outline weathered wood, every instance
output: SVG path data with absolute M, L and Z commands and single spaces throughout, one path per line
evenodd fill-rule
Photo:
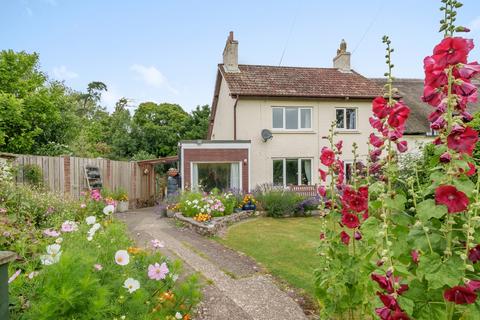
M 0 251 L 0 319 L 5 320 L 9 320 L 9 308 L 8 287 L 8 263 L 15 260 L 17 255 L 13 252 L 5 251 Z

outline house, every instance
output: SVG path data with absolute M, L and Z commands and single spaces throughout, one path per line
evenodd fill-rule
M 318 170 L 320 166 L 319 157 L 321 149 L 330 144 L 324 137 L 328 135 L 331 124 L 335 122 L 336 139 L 344 141 L 343 156 L 347 173 L 353 161 L 352 144 L 357 143 L 359 158 L 364 160 L 368 153 L 366 142 L 372 130 L 369 121 L 372 100 L 383 93 L 384 80 L 366 78 L 352 69 L 346 43 L 342 40 L 330 68 L 289 67 L 238 64 L 238 42 L 230 32 L 223 54 L 223 63 L 218 65 L 209 130 L 207 140 L 185 141 L 180 142 L 180 170 L 183 176 L 182 187 L 195 189 L 201 186 L 208 190 L 214 187 L 249 191 L 262 184 L 273 184 L 282 186 L 301 185 L 314 185 L 319 183 Z M 431 108 L 420 101 L 423 85 L 422 81 L 405 79 L 396 82 L 407 103 L 413 108 L 407 127 L 406 138 L 411 144 L 432 139 L 427 118 Z

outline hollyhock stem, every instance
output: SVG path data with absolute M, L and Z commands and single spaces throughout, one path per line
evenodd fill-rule
M 450 302 L 447 302 L 446 305 L 446 311 L 447 315 L 446 319 L 449 320 L 451 320 L 453 317 L 455 308 L 455 304 Z

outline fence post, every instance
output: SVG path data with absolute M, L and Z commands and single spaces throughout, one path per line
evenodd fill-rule
M 14 252 L 4 251 L 0 251 L 0 319 L 5 320 L 9 320 L 9 309 L 8 288 L 8 263 L 16 259 L 16 255 Z

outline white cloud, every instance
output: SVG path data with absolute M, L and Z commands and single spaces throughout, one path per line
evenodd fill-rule
M 63 66 L 54 67 L 53 70 L 53 76 L 58 79 L 61 80 L 66 80 L 76 78 L 78 77 L 78 74 L 70 70 L 68 70 L 66 66 L 62 65 Z
M 101 97 L 102 102 L 107 108 L 107 110 L 111 112 L 115 109 L 115 105 L 122 96 L 121 95 L 118 91 L 114 85 L 107 85 L 108 91 L 102 92 L 102 99 Z
M 480 16 L 478 17 L 472 21 L 470 23 L 468 27 L 473 31 L 475 31 L 480 30 Z
M 166 78 L 156 67 L 152 66 L 146 66 L 138 64 L 133 64 L 129 69 L 137 74 L 137 79 L 142 80 L 147 85 L 156 88 L 165 88 L 174 94 L 178 94 L 178 90 L 170 86 Z

